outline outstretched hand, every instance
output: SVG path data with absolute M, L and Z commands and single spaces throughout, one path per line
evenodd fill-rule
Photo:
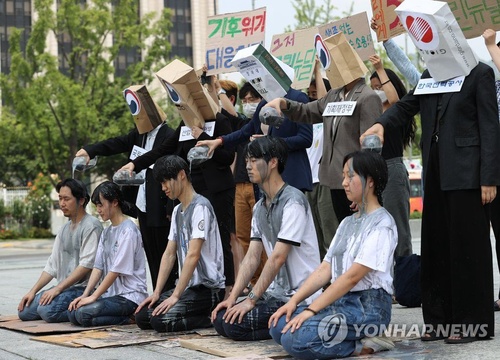
M 131 177 L 132 177 L 134 169 L 135 169 L 135 165 L 131 162 L 129 162 L 121 168 L 120 167 L 119 171 L 122 170 L 128 171 Z

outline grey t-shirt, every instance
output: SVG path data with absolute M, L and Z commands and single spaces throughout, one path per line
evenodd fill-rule
M 179 273 L 181 273 L 189 248 L 189 242 L 193 239 L 199 238 L 204 240 L 199 261 L 188 284 L 188 288 L 200 284 L 213 289 L 225 287 L 225 282 L 223 256 L 221 240 L 217 222 L 213 208 L 208 199 L 198 194 L 197 193 L 183 213 L 181 203 L 174 208 L 169 236 L 169 241 L 175 241 L 177 244 L 177 253 L 179 265 Z
M 68 221 L 61 229 L 56 236 L 51 255 L 47 261 L 44 271 L 54 277 L 59 283 L 65 279 L 79 266 L 91 269 L 93 268 L 99 238 L 103 228 L 100 222 L 96 217 L 86 214 L 78 224 L 75 229 L 71 229 L 72 220 Z M 87 286 L 88 276 L 78 282 L 73 286 Z
M 265 204 L 265 197 L 256 203 L 253 210 L 251 236 L 254 241 L 262 241 L 266 254 L 270 257 L 278 241 L 293 245 L 285 262 L 275 278 L 266 291 L 271 296 L 287 301 L 292 296 L 308 277 L 320 264 L 320 256 L 316 232 L 309 204 L 304 194 L 296 188 L 286 184 L 275 196 L 269 208 Z M 310 304 L 322 291 L 318 291 L 305 300 L 305 304 Z

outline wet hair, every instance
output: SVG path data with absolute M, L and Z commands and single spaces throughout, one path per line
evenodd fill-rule
M 403 83 L 396 73 L 390 69 L 384 68 L 389 79 L 393 85 L 398 95 L 399 99 L 401 99 L 408 93 Z M 408 146 L 410 142 L 414 140 L 417 129 L 417 125 L 414 117 L 412 117 L 411 121 L 406 130 L 402 139 L 404 148 Z M 380 79 L 376 71 L 370 76 L 370 80 L 376 77 L 380 82 Z
M 374 185 L 374 191 L 380 205 L 383 205 L 382 197 L 382 193 L 386 186 L 388 179 L 388 171 L 386 163 L 382 156 L 376 152 L 368 151 L 356 151 L 345 156 L 343 162 L 343 167 L 352 158 L 352 168 L 358 175 L 366 180 L 369 176 L 373 179 Z M 364 185 L 366 185 L 366 181 Z
M 287 161 L 288 153 L 288 148 L 284 139 L 278 137 L 268 136 L 262 136 L 248 143 L 245 150 L 246 158 L 264 159 L 267 163 L 273 158 L 277 158 L 278 162 L 278 171 L 280 175 L 283 172 Z
M 91 200 L 93 204 L 98 205 L 102 205 L 100 197 L 101 196 L 106 200 L 112 202 L 116 199 L 123 214 L 124 213 L 129 213 L 133 205 L 125 200 L 122 191 L 118 185 L 111 181 L 105 181 L 96 187 L 92 194 Z
M 85 199 L 83 205 L 84 209 L 90 200 L 90 196 L 85 185 L 82 181 L 75 179 L 71 178 L 67 178 L 59 182 L 56 186 L 56 190 L 59 194 L 61 187 L 68 187 L 71 191 L 72 195 L 79 201 L 81 199 Z
M 255 98 L 262 99 L 262 97 L 249 82 L 245 82 L 241 87 L 239 91 L 239 98 L 242 99 L 249 93 Z
M 177 178 L 178 175 L 181 170 L 185 171 L 188 181 L 191 182 L 191 177 L 188 163 L 183 159 L 177 155 L 167 155 L 158 159 L 155 163 L 153 170 L 153 175 L 155 180 L 161 183 L 168 180 Z
M 236 101 L 238 94 L 238 88 L 237 84 L 233 81 L 229 80 L 219 80 L 219 81 L 221 88 L 225 90 L 226 92 L 227 97 L 229 98 L 234 95 L 235 102 Z

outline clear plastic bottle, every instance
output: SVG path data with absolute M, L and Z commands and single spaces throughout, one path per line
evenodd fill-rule
M 376 153 L 381 154 L 382 150 L 382 143 L 379 137 L 378 136 L 373 134 L 374 135 L 369 135 L 364 138 L 362 143 L 361 145 L 361 149 L 364 150 L 378 152 Z
M 270 107 L 265 107 L 261 108 L 259 115 L 259 118 L 262 124 L 268 125 L 271 126 L 278 128 L 282 125 L 284 121 L 284 117 L 280 115 L 280 114 L 275 108 L 268 106 Z

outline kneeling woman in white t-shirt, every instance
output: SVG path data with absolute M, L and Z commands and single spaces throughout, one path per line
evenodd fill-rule
M 387 182 L 387 167 L 382 157 L 376 153 L 368 151 L 350 153 L 344 158 L 343 175 L 343 186 L 349 200 L 357 205 L 358 212 L 344 219 L 339 226 L 328 251 L 322 263 L 308 278 L 293 297 L 271 317 L 269 323 L 271 336 L 293 357 L 301 359 L 328 359 L 367 354 L 393 348 L 393 344 L 384 338 L 374 337 L 382 333 L 390 321 L 391 313 L 392 275 L 393 255 L 397 242 L 397 230 L 393 218 L 382 206 L 381 194 Z M 307 307 L 296 305 L 331 281 L 331 285 Z
M 82 295 L 69 304 L 69 319 L 73 324 L 81 326 L 93 326 L 127 324 L 131 322 L 131 318 L 137 307 L 147 296 L 145 256 L 143 248 L 141 235 L 137 226 L 123 214 L 130 204 L 124 201 L 122 193 L 118 186 L 112 182 L 107 181 L 100 184 L 94 191 L 91 199 L 103 221 L 111 220 L 111 226 L 107 227 L 101 234 L 94 264 L 87 287 Z

